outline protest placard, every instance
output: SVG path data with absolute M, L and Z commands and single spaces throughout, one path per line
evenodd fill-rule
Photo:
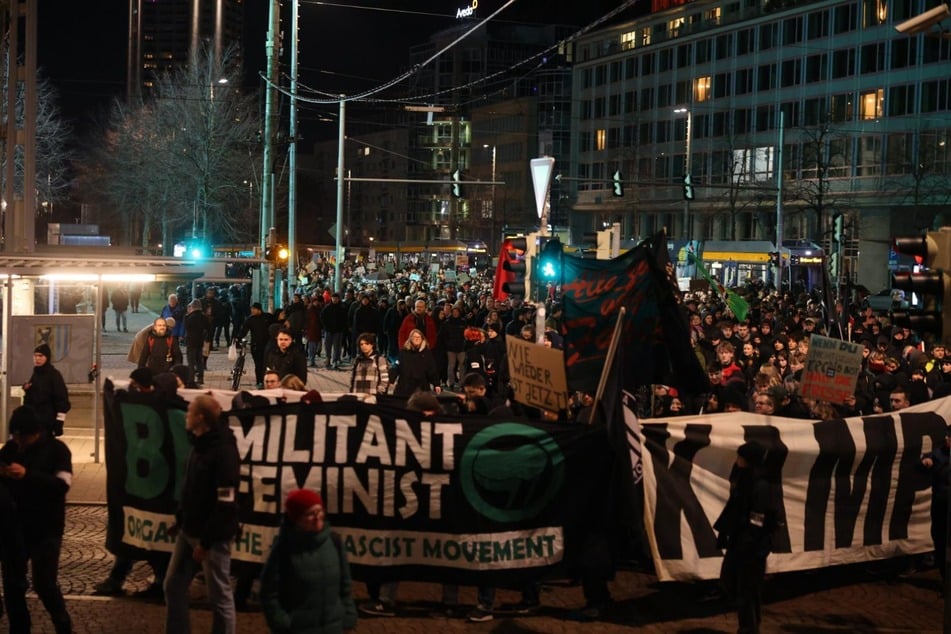
M 568 408 L 568 394 L 563 352 L 509 335 L 506 339 L 510 382 L 516 402 L 554 412 Z
M 812 335 L 809 340 L 810 344 L 803 373 L 802 392 L 803 397 L 842 404 L 855 390 L 857 378 L 861 371 L 862 361 L 862 345 L 828 337 Z

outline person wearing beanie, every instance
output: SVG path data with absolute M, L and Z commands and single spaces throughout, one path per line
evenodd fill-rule
M 761 620 L 762 587 L 766 566 L 766 560 L 771 550 L 773 534 L 782 523 L 783 514 L 779 497 L 763 473 L 768 454 L 767 447 L 751 440 L 739 446 L 734 466 L 730 475 L 730 496 L 721 514 L 714 524 L 717 534 L 717 547 L 726 548 L 720 574 L 720 581 L 728 596 L 737 605 L 739 632 L 759 632 Z
M 51 363 L 52 355 L 50 345 L 42 343 L 35 348 L 33 355 L 34 365 L 32 374 L 28 381 L 23 384 L 24 395 L 23 404 L 32 407 L 36 413 L 39 420 L 52 435 L 60 437 L 63 433 L 63 426 L 71 406 L 67 387 L 62 375 Z
M 58 564 L 65 527 L 66 496 L 72 481 L 71 452 L 65 444 L 47 432 L 45 423 L 30 406 L 20 406 L 13 411 L 9 424 L 11 438 L 0 450 L 0 508 L 3 512 L 3 521 L 0 526 L 0 537 L 3 541 L 2 567 L 9 632 L 29 632 L 31 619 L 26 600 L 27 580 L 27 562 L 31 563 L 32 587 L 48 612 L 57 633 L 72 632 L 72 624 L 58 581 Z
M 351 578 L 345 550 L 338 536 L 332 532 L 319 494 L 308 489 L 296 489 L 289 493 L 284 503 L 284 519 L 261 574 L 260 599 L 265 618 L 271 631 L 278 633 L 309 633 L 338 634 L 356 627 L 357 615 L 351 588 Z

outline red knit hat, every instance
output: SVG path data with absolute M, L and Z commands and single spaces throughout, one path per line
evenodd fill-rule
M 290 522 L 295 523 L 312 507 L 316 505 L 323 505 L 321 496 L 317 493 L 308 489 L 298 489 L 290 492 L 288 495 L 284 505 L 285 514 Z

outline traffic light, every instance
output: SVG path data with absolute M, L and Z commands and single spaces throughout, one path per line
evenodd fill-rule
M 621 173 L 619 170 L 616 170 L 613 175 L 612 188 L 612 195 L 615 197 L 623 197 L 624 193 L 623 181 Z
M 451 186 L 452 196 L 455 198 L 462 198 L 461 173 L 459 169 L 456 169 L 452 175 L 452 180 L 453 182 Z
M 529 258 L 528 253 L 529 249 L 527 237 L 515 237 L 504 240 L 500 258 L 501 268 L 508 273 L 501 286 L 502 291 L 506 294 L 526 298 L 530 287 L 530 271 L 528 266 Z
M 942 343 L 951 344 L 951 310 L 945 310 L 944 303 L 946 298 L 951 298 L 951 228 L 943 228 L 938 231 L 929 232 L 925 235 L 909 237 L 899 237 L 895 239 L 894 247 L 897 252 L 913 256 L 927 267 L 923 272 L 897 272 L 892 275 L 892 288 L 916 294 L 923 299 L 923 308 L 895 311 L 891 312 L 893 325 L 911 328 L 923 333 L 928 332 L 937 335 Z
M 274 244 L 267 247 L 265 251 L 265 259 L 271 262 L 281 264 L 286 262 L 288 257 L 288 248 L 279 244 Z
M 562 270 L 562 261 L 563 249 L 560 240 L 556 237 L 547 240 L 541 249 L 536 270 L 541 282 L 547 283 L 548 282 L 557 283 L 561 276 Z
M 684 175 L 683 180 L 683 199 L 689 201 L 694 200 L 694 191 L 691 176 L 689 173 Z
M 211 248 L 203 241 L 199 239 L 187 242 L 184 254 L 185 259 L 200 260 L 211 257 Z
M 834 214 L 833 217 L 833 239 L 837 244 L 842 242 L 844 226 L 844 214 Z

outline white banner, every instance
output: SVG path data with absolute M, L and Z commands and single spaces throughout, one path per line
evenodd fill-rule
M 644 444 L 645 526 L 659 580 L 717 579 L 722 559 L 713 527 L 729 496 L 729 477 L 739 445 L 753 439 L 769 448 L 765 472 L 780 480 L 787 525 L 777 533 L 767 567 L 770 572 L 810 569 L 930 551 L 930 475 L 920 467 L 920 456 L 943 443 L 946 426 L 951 419 L 951 396 L 890 414 L 815 422 L 741 413 L 640 421 Z

